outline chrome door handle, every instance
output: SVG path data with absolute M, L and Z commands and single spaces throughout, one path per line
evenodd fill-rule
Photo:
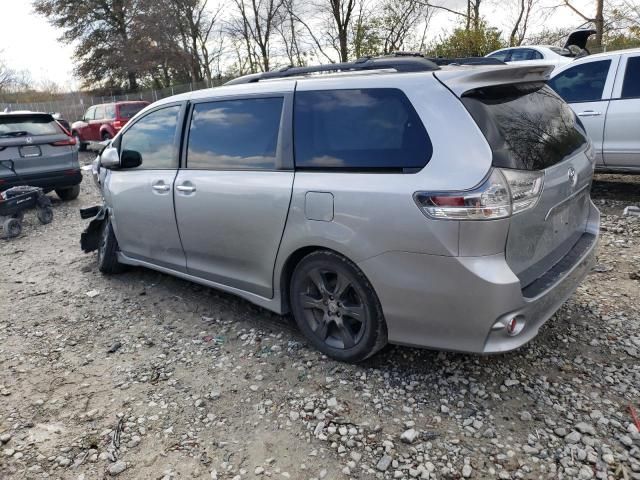
M 195 186 L 180 185 L 175 188 L 178 190 L 178 191 L 186 193 L 192 193 L 196 191 L 196 190 Z
M 166 192 L 170 190 L 170 186 L 165 184 L 156 184 L 152 186 L 153 189 L 159 192 Z
M 587 110 L 577 114 L 578 116 L 583 117 L 600 116 L 602 112 L 598 112 L 593 110 Z

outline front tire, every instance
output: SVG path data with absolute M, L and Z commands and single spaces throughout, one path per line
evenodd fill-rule
M 80 190 L 80 184 L 68 188 L 64 188 L 56 189 L 55 191 L 59 198 L 64 201 L 70 201 L 75 199 L 79 196 Z
M 291 308 L 297 324 L 302 332 L 319 351 L 335 359 L 346 362 L 359 362 L 371 356 L 387 344 L 387 330 L 380 303 L 372 286 L 359 268 L 349 260 L 333 252 L 327 251 L 316 251 L 304 257 L 295 268 L 290 285 Z
M 3 225 L 3 229 L 4 237 L 8 239 L 10 238 L 14 238 L 20 235 L 22 231 L 22 226 L 21 221 L 16 218 L 11 217 L 6 219 Z
M 110 221 L 107 217 L 102 225 L 98 247 L 98 267 L 101 272 L 107 274 L 113 274 L 122 272 L 124 270 L 124 266 L 118 262 L 117 258 L 118 246 L 116 238 Z

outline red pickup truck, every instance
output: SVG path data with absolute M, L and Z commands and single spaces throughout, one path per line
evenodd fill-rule
M 112 103 L 100 104 L 91 106 L 85 113 L 81 120 L 73 123 L 71 127 L 72 134 L 75 138 L 80 150 L 84 150 L 88 142 L 93 141 L 101 141 L 113 138 L 122 127 L 137 113 L 150 103 L 143 101 L 122 101 Z

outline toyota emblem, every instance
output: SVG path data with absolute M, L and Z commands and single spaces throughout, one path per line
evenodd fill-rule
M 577 184 L 578 179 L 577 174 L 574 168 L 570 167 L 568 170 L 568 177 L 571 188 L 573 190 Z
M 32 144 L 33 140 L 32 137 L 26 137 L 25 141 L 26 141 L 27 144 Z

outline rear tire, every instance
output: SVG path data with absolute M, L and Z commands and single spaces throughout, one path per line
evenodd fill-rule
M 109 132 L 106 131 L 101 134 L 102 141 L 106 141 L 111 139 L 112 138 L 113 138 Z
M 98 267 L 101 272 L 107 274 L 114 274 L 122 272 L 124 270 L 124 266 L 118 262 L 117 258 L 118 246 L 116 238 L 109 218 L 106 218 L 102 225 L 98 247 Z
M 336 253 L 328 251 L 316 251 L 303 258 L 296 267 L 291 278 L 290 287 L 291 308 L 298 327 L 314 346 L 323 353 L 337 360 L 347 362 L 358 362 L 370 357 L 387 344 L 387 330 L 381 306 L 373 287 L 359 268 L 349 260 Z
M 75 199 L 79 196 L 80 190 L 80 184 L 68 188 L 64 188 L 56 189 L 55 191 L 59 198 L 64 201 L 70 201 Z
M 20 235 L 22 231 L 22 226 L 21 221 L 15 218 L 7 218 L 3 224 L 3 232 L 5 238 L 14 238 Z
M 78 146 L 78 150 L 81 151 L 81 152 L 86 150 L 86 144 L 82 142 L 80 137 L 78 133 L 77 132 L 73 132 L 72 134 L 76 141 L 76 145 Z

